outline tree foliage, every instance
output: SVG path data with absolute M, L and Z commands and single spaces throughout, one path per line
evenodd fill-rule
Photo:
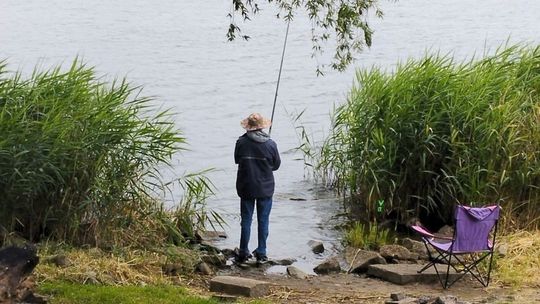
M 251 37 L 242 33 L 235 17 L 240 14 L 242 20 L 247 21 L 253 16 L 260 12 L 260 2 L 274 3 L 281 11 L 276 17 L 289 21 L 293 19 L 294 15 L 303 10 L 306 12 L 312 24 L 312 33 L 313 51 L 314 57 L 323 52 L 323 44 L 331 39 L 335 39 L 335 52 L 330 67 L 342 71 L 354 61 L 354 54 L 361 51 L 366 47 L 371 46 L 373 32 L 368 23 L 368 12 L 372 9 L 377 17 L 382 17 L 382 12 L 377 5 L 377 0 L 257 0 L 232 0 L 232 6 L 230 16 L 230 25 L 226 36 L 230 41 L 240 37 L 246 40 Z M 316 71 L 321 72 L 320 67 Z

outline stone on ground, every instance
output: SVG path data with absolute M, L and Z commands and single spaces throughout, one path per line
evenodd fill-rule
M 266 296 L 269 292 L 269 288 L 270 284 L 268 282 L 245 278 L 229 276 L 217 276 L 210 281 L 210 291 L 223 294 L 246 296 L 247 297 L 259 297 Z
M 383 303 L 387 304 L 407 304 L 418 303 L 418 299 L 414 298 L 403 298 L 405 299 L 397 300 L 388 300 Z
M 345 249 L 344 256 L 346 264 L 346 268 L 347 272 L 352 273 L 365 273 L 367 270 L 369 265 L 376 264 L 386 264 L 386 260 L 378 253 L 373 251 L 369 251 L 360 249 L 350 248 L 351 247 Z
M 324 246 L 324 244 L 320 241 L 314 240 L 310 240 L 308 243 L 313 253 L 318 254 L 323 253 L 325 249 Z
M 402 300 L 406 298 L 406 296 L 402 293 L 391 293 L 390 298 L 392 299 L 390 300 L 397 301 Z
M 39 261 L 39 258 L 36 254 L 36 248 L 32 245 L 26 245 L 21 248 L 12 246 L 0 249 L 0 303 L 19 303 L 25 299 L 34 298 L 38 299 L 33 293 L 34 285 L 29 278 L 30 275 Z
M 437 297 L 435 301 L 432 303 L 437 304 L 458 304 L 458 301 L 457 297 L 450 295 L 444 295 L 446 296 L 441 296 Z
M 381 255 L 382 256 L 387 259 L 408 260 L 417 260 L 419 255 L 411 253 L 408 249 L 403 246 L 399 245 L 383 245 L 380 249 L 379 251 Z
M 200 231 L 196 231 L 195 235 L 199 240 L 208 241 L 209 241 L 222 238 L 226 238 L 228 237 L 226 233 L 223 231 L 204 231 L 198 230 Z
M 320 274 L 327 274 L 339 272 L 341 271 L 341 268 L 338 260 L 335 256 L 326 260 L 322 263 L 317 266 L 313 269 L 315 273 Z
M 421 269 L 422 265 L 414 264 L 388 264 L 386 265 L 370 265 L 368 268 L 367 274 L 396 284 L 403 285 L 416 282 L 425 283 L 429 283 L 438 282 L 438 277 L 433 267 L 430 268 L 421 273 L 416 272 Z M 449 278 L 450 281 L 455 280 L 459 275 L 451 267 Z M 440 265 L 438 269 L 444 272 L 446 271 L 446 267 L 444 265 Z
M 72 265 L 72 263 L 66 256 L 62 254 L 58 254 L 47 258 L 45 260 L 46 263 L 49 263 L 54 265 L 58 267 L 67 267 Z
M 213 269 L 206 263 L 204 262 L 202 262 L 198 264 L 195 269 L 200 273 L 204 274 L 205 275 L 213 275 L 214 273 Z
M 214 294 L 216 295 L 212 295 L 212 299 L 214 299 L 221 303 L 224 302 L 234 303 L 237 302 L 238 298 L 237 296 L 222 294 Z
M 401 240 L 401 245 L 408 249 L 411 253 L 415 253 L 418 254 L 419 258 L 425 260 L 429 259 L 428 258 L 428 253 L 426 247 L 423 242 L 414 240 L 409 238 L 405 238 Z
M 501 258 L 506 256 L 508 252 L 508 244 L 504 243 L 499 243 L 495 245 L 495 251 L 500 258 L 501 256 Z
M 283 258 L 285 259 L 274 260 L 272 259 L 268 261 L 271 265 L 275 265 L 288 266 L 293 264 L 296 260 L 291 258 Z
M 201 258 L 202 261 L 210 265 L 221 267 L 226 265 L 227 260 L 224 254 L 207 254 L 207 255 L 203 255 Z
M 309 275 L 298 268 L 294 266 L 288 266 L 286 270 L 288 275 L 293 278 L 304 279 L 306 279 Z

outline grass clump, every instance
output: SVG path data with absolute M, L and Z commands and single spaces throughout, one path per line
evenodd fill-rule
M 48 282 L 62 281 L 81 284 L 126 285 L 139 285 L 144 284 L 155 285 L 170 284 L 180 277 L 176 276 L 193 273 L 195 266 L 200 260 L 200 254 L 196 251 L 185 248 L 173 246 L 164 247 L 159 249 L 130 249 L 102 250 L 98 248 L 85 249 L 62 246 L 56 247 L 50 245 L 40 248 L 41 263 L 36 267 L 35 273 L 37 281 Z M 65 257 L 69 264 L 59 268 L 50 259 L 59 255 Z M 175 265 L 177 275 L 166 274 L 163 268 L 169 265 Z
M 213 300 L 191 295 L 183 288 L 172 286 L 111 286 L 89 285 L 83 285 L 66 282 L 55 282 L 40 284 L 39 291 L 51 296 L 50 304 L 75 304 L 80 303 L 91 304 L 95 303 L 98 304 L 118 304 L 161 303 L 165 304 L 169 303 L 198 304 L 213 304 L 218 302 Z
M 378 250 L 381 246 L 392 243 L 392 239 L 391 234 L 389 229 L 385 228 L 372 224 L 363 224 L 359 222 L 354 222 L 345 232 L 344 236 L 344 240 L 346 244 L 352 247 L 361 249 L 370 250 Z
M 540 169 L 540 47 L 527 47 L 511 46 L 483 59 L 456 63 L 452 57 L 437 54 L 399 64 L 392 74 L 377 68 L 357 71 L 357 84 L 351 91 L 346 103 L 337 108 L 332 132 L 323 146 L 317 167 L 329 185 L 348 193 L 368 221 L 378 217 L 376 202 L 383 199 L 386 203 L 383 215 L 392 211 L 395 217 L 403 222 L 413 217 L 434 218 L 442 222 L 451 222 L 454 204 L 475 202 L 479 205 L 500 203 L 505 211 L 506 224 L 529 229 L 538 226 L 540 211 Z
M 493 278 L 499 282 L 516 286 L 525 286 L 540 287 L 540 277 L 538 274 L 540 271 L 540 231 L 519 231 L 499 238 L 498 243 L 507 248 L 506 256 L 497 258 L 495 264 L 495 273 Z

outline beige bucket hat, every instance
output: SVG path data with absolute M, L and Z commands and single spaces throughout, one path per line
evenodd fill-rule
M 270 127 L 272 123 L 269 119 L 265 118 L 259 113 L 251 113 L 247 118 L 243 119 L 240 123 L 243 128 L 247 131 L 252 131 L 256 130 L 263 129 Z

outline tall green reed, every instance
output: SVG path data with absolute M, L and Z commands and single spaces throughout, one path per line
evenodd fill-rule
M 171 214 L 175 228 L 181 233 L 184 239 L 191 240 L 195 238 L 198 231 L 204 231 L 210 228 L 214 230 L 218 227 L 223 227 L 225 221 L 217 211 L 207 210 L 206 201 L 210 196 L 214 195 L 214 186 L 210 180 L 204 175 L 210 170 L 206 170 L 201 172 L 187 174 L 180 179 L 179 182 L 185 193 L 178 205 L 173 209 Z
M 148 239 L 152 238 L 152 232 L 161 217 L 162 222 L 172 221 L 170 214 L 153 197 L 167 186 L 162 181 L 159 168 L 170 165 L 171 156 L 182 149 L 185 139 L 175 126 L 168 111 L 158 111 L 152 104 L 152 99 L 140 95 L 140 88 L 130 86 L 124 79 L 107 83 L 98 78 L 93 69 L 76 60 L 66 71 L 59 67 L 44 71 L 35 71 L 26 79 L 19 73 L 8 73 L 4 62 L 0 66 L 0 190 L 0 225 L 10 231 L 14 231 L 31 240 L 50 237 L 75 243 L 97 243 L 114 240 L 118 235 L 129 236 L 119 232 L 143 228 L 145 222 L 157 220 L 148 224 Z
M 336 110 L 332 132 L 321 148 L 317 168 L 331 186 L 348 193 L 356 205 L 361 206 L 366 220 L 377 218 L 375 210 L 376 200 L 385 199 L 387 212 L 394 209 L 402 221 L 415 217 L 433 217 L 444 222 L 451 218 L 453 207 L 456 203 L 501 204 L 508 215 L 506 223 L 517 226 L 539 226 L 540 138 L 540 47 L 510 46 L 480 60 L 457 62 L 451 57 L 437 54 L 429 54 L 420 59 L 399 64 L 394 72 L 388 73 L 376 68 L 357 71 L 357 82 L 351 91 L 347 101 Z

